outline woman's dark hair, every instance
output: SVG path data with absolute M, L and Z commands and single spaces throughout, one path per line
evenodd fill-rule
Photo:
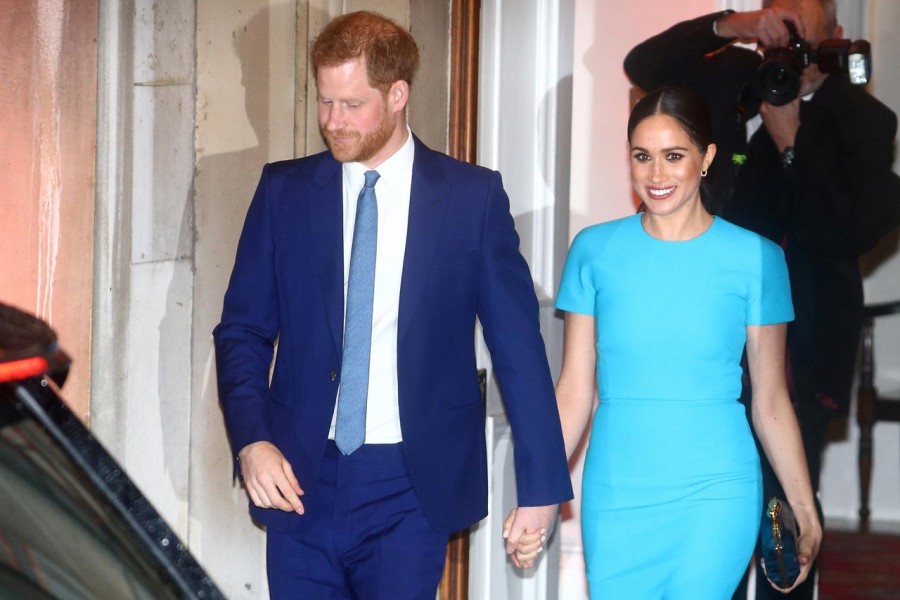
M 698 94 L 690 89 L 672 86 L 665 86 L 650 91 L 635 104 L 628 119 L 627 132 L 629 144 L 637 126 L 648 117 L 659 115 L 669 116 L 679 123 L 683 130 L 701 153 L 705 153 L 709 144 L 714 143 L 712 128 L 712 119 L 704 99 Z M 704 206 L 709 212 L 713 212 L 705 180 L 701 182 L 701 200 Z
M 676 120 L 701 152 L 705 152 L 708 145 L 714 142 L 712 132 L 712 120 L 704 99 L 697 93 L 685 88 L 668 86 L 655 89 L 644 96 L 633 107 L 628 123 L 627 134 L 630 143 L 634 131 L 638 124 L 648 117 L 656 115 L 666 115 Z

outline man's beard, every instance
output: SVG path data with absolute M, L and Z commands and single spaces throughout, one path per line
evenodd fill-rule
M 320 127 L 321 134 L 327 146 L 336 160 L 343 163 L 350 162 L 366 162 L 376 155 L 386 144 L 393 134 L 395 125 L 389 116 L 386 110 L 376 129 L 362 136 L 359 132 L 342 130 L 329 132 Z M 338 143 L 332 138 L 347 137 L 352 138 L 351 142 Z

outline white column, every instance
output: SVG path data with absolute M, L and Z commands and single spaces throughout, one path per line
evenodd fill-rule
M 571 38 L 574 10 L 571 3 L 548 0 L 522 3 L 496 0 L 482 3 L 478 152 L 478 163 L 502 172 L 521 244 L 520 248 L 530 266 L 541 308 L 541 325 L 552 369 L 557 374 L 561 357 L 561 321 L 554 316 L 553 301 L 568 242 L 569 138 L 571 127 Z M 492 462 L 490 516 L 473 530 L 470 581 L 470 598 L 557 598 L 560 530 L 553 536 L 536 569 L 524 572 L 514 568 L 505 555 L 499 533 L 503 519 L 516 502 L 511 439 L 498 388 L 489 375 L 488 400 L 488 442 Z M 490 359 L 483 343 L 479 341 L 479 366 L 490 368 Z

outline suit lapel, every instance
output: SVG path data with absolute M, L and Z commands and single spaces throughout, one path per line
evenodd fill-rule
M 340 163 L 327 154 L 316 170 L 308 193 L 309 201 L 309 228 L 321 285 L 328 325 L 338 352 L 342 350 L 344 300 L 343 289 L 343 195 Z
M 411 189 L 407 237 L 401 285 L 399 312 L 398 339 L 402 338 L 414 318 L 415 310 L 427 279 L 432 273 L 431 266 L 438 248 L 441 242 L 444 219 L 449 203 L 450 184 L 445 178 L 438 162 L 438 154 L 428 148 L 415 137 L 415 153 Z

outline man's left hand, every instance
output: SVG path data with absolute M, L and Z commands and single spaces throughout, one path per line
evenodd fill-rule
M 786 147 L 794 145 L 800 126 L 800 99 L 797 98 L 782 106 L 776 106 L 763 102 L 760 107 L 760 113 L 765 127 L 779 152 L 783 152 Z
M 503 530 L 503 537 L 506 541 L 506 551 L 516 566 L 522 568 L 530 568 L 534 566 L 540 553 L 543 549 L 543 545 L 549 537 L 557 512 L 558 506 L 554 505 L 527 507 L 519 507 L 511 511 L 504 523 Z M 532 550 L 536 544 L 538 550 Z

